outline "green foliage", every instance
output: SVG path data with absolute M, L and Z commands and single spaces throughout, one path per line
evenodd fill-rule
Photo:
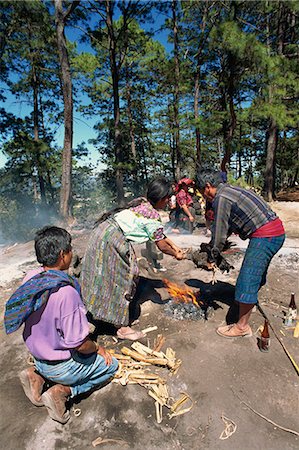
M 168 37 L 168 44 L 173 45 L 172 2 L 110 2 L 114 15 L 115 51 L 120 111 L 121 157 L 116 157 L 115 148 L 114 96 L 108 34 L 105 18 L 105 2 L 80 2 L 72 21 L 65 23 L 70 37 L 76 23 L 76 42 L 68 42 L 75 93 L 74 98 L 77 110 L 89 118 L 96 118 L 96 137 L 92 142 L 107 170 L 97 176 L 89 166 L 81 167 L 76 163 L 88 152 L 88 144 L 83 144 L 74 149 L 73 184 L 73 198 L 75 215 L 84 221 L 113 204 L 116 190 L 115 175 L 118 168 L 123 172 L 126 195 L 140 194 L 149 179 L 162 174 L 170 178 L 174 177 L 175 163 L 173 159 L 175 133 L 179 132 L 179 145 L 184 171 L 193 177 L 197 162 L 195 129 L 199 132 L 201 160 L 219 167 L 229 142 L 231 154 L 229 171 L 230 182 L 257 187 L 263 182 L 266 162 L 267 135 L 271 121 L 275 121 L 278 136 L 274 169 L 278 188 L 293 183 L 298 172 L 298 26 L 298 2 L 294 1 L 204 1 L 197 0 L 177 2 L 179 67 L 178 98 L 175 106 L 175 63 L 172 51 L 164 47 L 150 28 L 159 26 Z M 24 119 L 9 114 L 3 107 L 0 111 L 1 150 L 9 157 L 0 184 L 2 223 L 10 234 L 14 220 L 26 228 L 26 207 L 33 218 L 41 205 L 41 188 L 44 181 L 46 204 L 57 208 L 61 173 L 61 150 L 55 142 L 55 128 L 62 125 L 63 113 L 53 19 L 50 2 L 36 1 L 0 2 L 1 72 L 0 100 L 8 89 L 20 101 L 30 104 L 33 112 Z M 194 111 L 195 79 L 198 83 L 198 118 Z M 155 24 L 152 16 L 157 12 L 166 19 L 164 24 Z M 33 106 L 37 99 L 37 117 Z M 178 119 L 174 116 L 178 105 Z M 80 45 L 84 41 L 84 52 Z

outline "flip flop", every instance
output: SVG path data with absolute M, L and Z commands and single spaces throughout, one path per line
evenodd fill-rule
M 223 337 L 228 338 L 247 337 L 251 337 L 252 335 L 252 331 L 249 325 L 245 332 L 241 330 L 240 330 L 238 326 L 235 324 L 230 324 L 230 325 L 219 327 L 216 330 L 217 334 Z
M 116 334 L 119 339 L 126 339 L 130 340 L 135 341 L 137 340 L 145 337 L 145 334 L 140 331 L 133 331 L 125 333 L 123 333 L 118 330 Z

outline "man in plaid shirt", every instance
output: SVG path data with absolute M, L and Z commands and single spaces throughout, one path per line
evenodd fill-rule
M 239 319 L 237 323 L 219 327 L 216 332 L 223 337 L 232 338 L 252 335 L 252 331 L 248 323 L 253 307 L 258 301 L 258 291 L 266 282 L 267 270 L 272 259 L 282 246 L 285 239 L 285 231 L 281 221 L 264 200 L 252 191 L 223 183 L 220 173 L 212 169 L 206 169 L 198 172 L 197 181 L 198 189 L 207 200 L 212 202 L 214 213 L 214 222 L 212 228 L 211 248 L 212 262 L 216 262 L 224 246 L 227 237 L 232 233 L 238 234 L 242 240 L 250 239 L 236 284 L 235 299 L 239 304 Z

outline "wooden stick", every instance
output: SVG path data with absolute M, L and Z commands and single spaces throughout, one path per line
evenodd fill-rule
M 166 340 L 164 336 L 162 335 L 158 335 L 153 350 L 159 352 L 164 344 Z
M 149 327 L 147 328 L 142 330 L 142 332 L 145 334 L 156 330 L 159 328 L 156 326 L 151 326 L 153 327 Z
M 273 425 L 278 428 L 296 435 L 299 436 L 299 432 L 295 431 L 291 429 L 289 429 L 279 425 L 270 419 L 269 419 L 265 416 L 255 410 L 248 404 L 244 401 L 242 401 L 240 402 L 246 405 L 246 406 L 256 414 L 265 420 Z
M 274 334 L 277 339 L 282 347 L 284 351 L 288 357 L 296 371 L 298 376 L 299 376 L 299 368 L 297 364 L 289 352 L 286 347 L 277 334 L 271 323 L 268 318 L 259 304 L 256 305 L 263 316 L 268 322 L 270 327 Z
M 134 359 L 145 362 L 155 365 L 158 365 L 167 366 L 169 363 L 167 359 L 157 358 L 149 358 L 142 355 L 137 352 L 130 349 L 126 347 L 123 347 L 121 350 L 124 355 L 130 356 Z

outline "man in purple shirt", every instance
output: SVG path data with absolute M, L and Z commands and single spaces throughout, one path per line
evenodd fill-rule
M 45 405 L 51 418 L 61 423 L 66 423 L 71 415 L 66 409 L 66 403 L 68 399 L 97 387 L 113 377 L 118 367 L 118 362 L 103 348 L 89 338 L 89 327 L 86 315 L 86 311 L 81 298 L 79 285 L 63 272 L 68 269 L 72 258 L 71 237 L 67 230 L 52 226 L 44 228 L 37 233 L 35 240 L 35 248 L 37 260 L 43 266 L 28 273 L 19 289 L 21 293 L 19 298 L 27 302 L 29 289 L 33 290 L 35 285 L 44 277 L 45 282 L 51 277 L 58 280 L 57 286 L 48 291 L 47 301 L 42 301 L 24 321 L 25 325 L 23 335 L 26 346 L 34 358 L 35 366 L 22 371 L 19 376 L 26 395 L 34 405 L 39 406 Z M 58 383 L 43 393 L 46 379 Z M 36 296 L 42 299 L 45 292 Z M 23 313 L 13 310 L 14 315 Z

